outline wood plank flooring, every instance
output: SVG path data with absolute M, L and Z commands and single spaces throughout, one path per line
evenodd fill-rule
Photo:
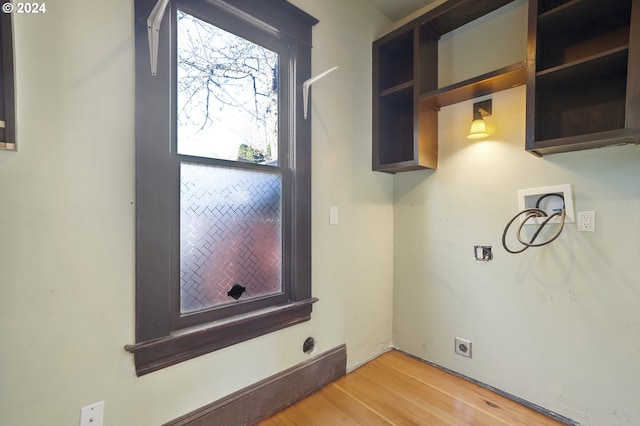
M 489 425 L 559 425 L 563 424 L 491 391 L 397 351 L 390 351 L 325 387 L 318 392 L 260 423 L 260 426 L 293 425 L 309 426 L 372 425 Z

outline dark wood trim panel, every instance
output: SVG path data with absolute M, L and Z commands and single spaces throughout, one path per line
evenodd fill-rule
M 313 305 L 318 299 L 312 298 L 300 302 L 296 302 L 250 314 L 240 316 L 206 327 L 198 327 L 191 329 L 180 330 L 170 336 L 132 345 L 125 346 L 126 350 L 134 354 L 137 375 L 141 376 L 225 347 L 238 343 L 309 320 Z
M 243 0 L 171 1 L 161 24 L 157 74 L 152 76 L 149 61 L 149 47 L 146 21 L 157 0 L 135 0 L 136 134 L 136 343 L 124 348 L 134 354 L 137 374 L 143 375 L 218 349 L 309 320 L 313 303 L 311 285 L 311 119 L 303 119 L 302 84 L 311 74 L 311 28 L 318 20 L 284 0 L 263 0 L 259 2 Z M 174 38 L 177 6 L 233 27 L 233 31 L 257 42 L 267 44 L 279 53 L 282 62 L 280 88 L 280 141 L 282 165 L 278 169 L 283 177 L 283 290 L 280 294 L 187 315 L 179 313 L 179 175 L 181 156 L 176 154 L 175 131 L 175 77 L 173 69 L 177 56 Z
M 15 79 L 14 58 L 13 33 L 12 14 L 2 13 L 0 17 L 0 24 L 1 62 L 3 79 L 1 83 L 0 94 L 2 119 L 5 123 L 5 128 L 0 130 L 0 149 L 16 150 L 16 133 L 15 126 L 16 122 L 15 113 Z
M 629 43 L 629 55 L 627 75 L 626 123 L 626 127 L 629 128 L 637 129 L 637 133 L 640 133 L 640 4 L 637 0 L 632 3 L 630 26 Z M 640 144 L 640 136 L 635 142 Z
M 331 350 L 250 386 L 165 424 L 164 426 L 202 426 L 225 425 L 251 425 L 265 419 L 311 394 L 346 374 L 346 366 L 347 354 L 345 344 Z
M 251 14 L 244 14 L 245 19 L 254 20 L 260 23 L 265 23 L 277 29 L 279 33 L 289 36 L 310 46 L 312 45 L 312 27 L 320 21 L 312 16 L 285 0 L 270 0 L 266 1 L 262 0 L 258 2 L 254 0 L 214 0 L 221 5 L 229 4 L 235 11 L 244 11 L 251 10 Z M 274 7 L 277 7 L 278 13 L 273 13 Z
M 541 156 L 537 152 L 533 151 L 535 136 L 535 128 L 536 104 L 534 101 L 536 93 L 537 47 L 537 34 L 538 10 L 537 1 L 529 1 L 528 14 L 527 52 L 526 73 L 526 107 L 525 142 L 525 149 L 535 155 Z
M 136 131 L 135 156 L 136 178 L 136 343 L 166 336 L 171 332 L 170 302 L 171 264 L 171 233 L 166 231 L 171 229 L 173 221 L 170 213 L 173 205 L 170 192 L 156 187 L 160 181 L 165 189 L 175 178 L 171 164 L 171 151 L 167 149 L 157 149 L 158 140 L 168 148 L 171 137 L 170 119 L 171 113 L 170 99 L 171 85 L 169 66 L 158 66 L 157 76 L 151 75 L 147 29 L 147 18 L 155 4 L 155 0 L 136 0 L 135 5 L 135 63 Z M 159 35 L 158 64 L 167 64 L 169 60 L 170 33 L 172 29 L 171 12 L 166 10 Z
M 540 156 L 544 155 L 571 151 L 591 149 L 617 145 L 634 144 L 640 144 L 640 129 L 617 129 L 603 132 L 547 140 L 536 142 L 531 153 Z

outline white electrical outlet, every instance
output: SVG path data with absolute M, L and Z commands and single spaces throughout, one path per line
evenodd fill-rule
M 472 357 L 471 345 L 471 341 L 463 338 L 456 337 L 455 340 L 455 352 L 456 354 L 464 356 L 470 358 Z
M 80 426 L 103 426 L 104 402 L 105 401 L 101 401 L 81 408 L 80 413 Z
M 584 211 L 577 213 L 577 230 L 581 232 L 595 232 L 595 226 L 596 216 L 595 211 Z

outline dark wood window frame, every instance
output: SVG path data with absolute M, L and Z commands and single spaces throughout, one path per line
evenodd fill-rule
M 15 91 L 13 34 L 12 15 L 8 13 L 0 13 L 0 64 L 2 75 L 2 81 L 0 81 L 0 120 L 5 122 L 4 128 L 0 128 L 0 149 L 7 150 L 16 150 L 15 113 Z
M 311 74 L 311 31 L 317 20 L 284 0 L 171 0 L 162 22 L 159 45 L 157 75 L 153 76 L 150 67 L 147 19 L 157 0 L 135 0 L 136 94 L 136 343 L 124 347 L 134 354 L 136 372 L 140 376 L 218 349 L 309 320 L 315 299 L 311 294 L 311 139 L 310 120 L 303 119 L 302 84 Z M 179 276 L 178 242 L 179 236 L 179 177 L 175 149 L 175 87 L 175 20 L 177 7 L 198 15 L 215 16 L 214 24 L 260 44 L 285 46 L 284 50 L 278 52 L 286 68 L 280 81 L 280 117 L 279 144 L 283 146 L 280 157 L 285 179 L 283 211 L 284 242 L 283 263 L 283 292 L 267 301 L 263 299 L 229 308 L 223 319 L 217 312 L 205 311 L 181 316 L 176 302 Z

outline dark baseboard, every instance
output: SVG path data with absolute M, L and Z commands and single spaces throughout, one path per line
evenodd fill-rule
M 254 425 L 294 403 L 319 390 L 326 385 L 346 374 L 346 345 L 342 345 L 246 388 L 240 390 L 230 395 L 167 423 L 163 426 Z
M 475 384 L 514 401 L 533 410 L 556 420 L 568 426 L 579 426 L 578 422 L 542 407 L 527 401 L 521 398 L 484 383 L 432 362 L 424 359 L 417 356 L 396 348 L 394 349 L 422 362 L 428 364 L 441 370 Z

